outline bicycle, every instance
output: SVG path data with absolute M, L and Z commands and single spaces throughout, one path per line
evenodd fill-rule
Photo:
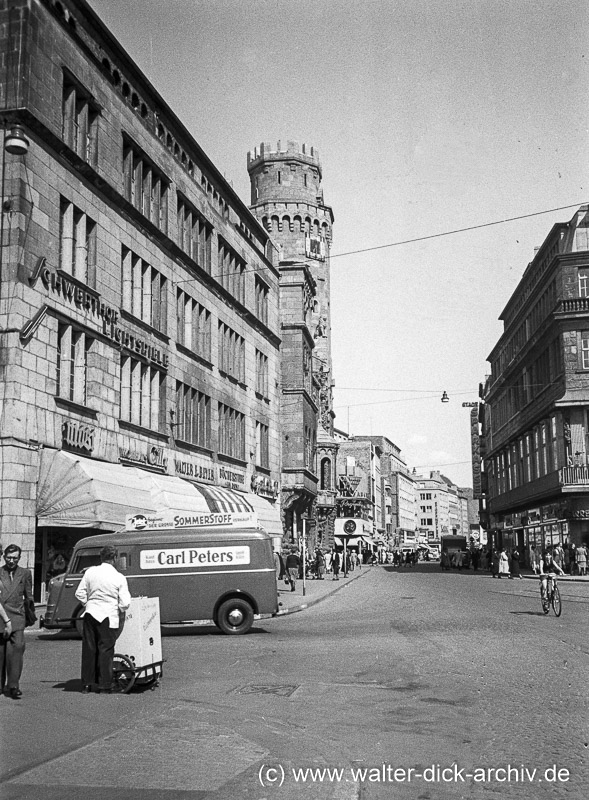
M 542 592 L 542 580 L 541 583 L 541 599 L 543 614 L 548 615 L 551 605 L 557 618 L 561 615 L 562 607 L 560 592 L 558 587 L 555 573 L 548 573 L 546 584 L 546 596 Z

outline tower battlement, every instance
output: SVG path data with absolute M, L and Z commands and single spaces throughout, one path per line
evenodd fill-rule
M 287 140 L 285 149 L 280 139 L 275 148 L 268 142 L 262 143 L 247 154 L 247 167 L 249 172 L 257 168 L 260 164 L 265 162 L 286 161 L 296 160 L 315 167 L 318 169 L 321 177 L 321 165 L 318 150 L 303 143 L 302 146 L 296 141 Z

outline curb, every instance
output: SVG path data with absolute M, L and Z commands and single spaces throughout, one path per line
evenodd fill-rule
M 321 602 L 321 601 L 346 588 L 351 583 L 364 575 L 369 573 L 369 570 L 359 570 L 357 575 L 355 575 L 339 586 L 316 598 L 309 599 L 307 602 L 278 611 L 275 615 L 263 615 L 259 618 L 274 618 L 284 616 L 302 611 Z

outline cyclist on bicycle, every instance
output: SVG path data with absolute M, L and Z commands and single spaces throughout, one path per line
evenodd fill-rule
M 543 554 L 540 560 L 541 595 L 543 600 L 547 598 L 547 584 L 551 574 L 558 573 L 564 576 L 564 572 L 554 559 L 551 551 L 547 550 Z

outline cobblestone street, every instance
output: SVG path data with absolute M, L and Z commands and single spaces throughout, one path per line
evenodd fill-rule
M 257 622 L 248 637 L 226 637 L 207 627 L 164 637 L 165 677 L 157 691 L 107 697 L 79 695 L 79 641 L 54 634 L 28 634 L 24 698 L 18 703 L 3 699 L 3 800 L 65 798 L 224 799 L 235 798 L 432 798 L 501 798 L 584 797 L 587 778 L 586 622 L 589 588 L 585 582 L 562 582 L 563 617 L 542 614 L 535 580 L 494 582 L 487 573 L 442 573 L 436 565 L 421 565 L 410 571 L 378 566 L 358 573 L 330 594 L 335 582 L 309 582 L 307 596 L 292 601 L 308 606 L 300 612 Z M 13 730 L 31 747 L 26 753 L 10 750 Z M 340 773 L 304 773 L 306 768 L 344 770 Z M 509 782 L 501 769 L 512 768 Z

